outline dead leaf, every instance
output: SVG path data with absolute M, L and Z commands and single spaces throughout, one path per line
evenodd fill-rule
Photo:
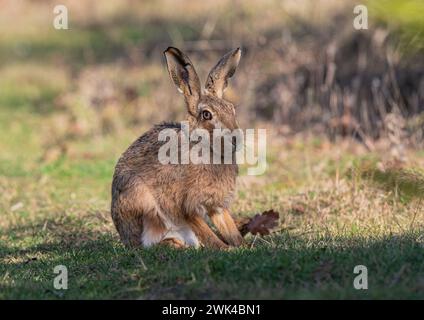
M 271 209 L 271 210 L 266 211 L 261 214 L 257 214 L 249 221 L 245 227 L 250 233 L 254 235 L 259 234 L 263 236 L 270 234 L 272 229 L 278 226 L 279 213 Z
M 251 218 L 247 217 L 236 217 L 235 220 L 236 225 L 239 231 L 243 237 L 249 232 L 248 227 L 248 225 L 251 220 Z

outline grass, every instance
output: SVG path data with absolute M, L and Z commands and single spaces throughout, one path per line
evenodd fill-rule
M 237 196 L 232 208 L 234 215 L 249 216 L 272 208 L 280 212 L 281 225 L 272 235 L 264 238 L 247 237 L 247 247 L 224 252 L 202 249 L 175 250 L 163 247 L 147 249 L 126 249 L 120 242 L 110 217 L 110 186 L 114 165 L 124 149 L 154 122 L 168 119 L 181 120 L 182 104 L 169 84 L 162 60 L 149 57 L 150 52 L 169 44 L 199 38 L 200 29 L 203 37 L 218 40 L 231 29 L 233 39 L 250 39 L 252 30 L 260 34 L 286 24 L 282 7 L 270 0 L 259 13 L 259 5 L 235 3 L 242 8 L 234 18 L 228 8 L 233 2 L 202 4 L 193 1 L 189 14 L 184 6 L 162 7 L 151 1 L 136 9 L 115 3 L 88 8 L 70 1 L 71 31 L 66 37 L 50 29 L 50 9 L 47 4 L 34 6 L 19 17 L 4 15 L 0 19 L 5 32 L 0 37 L 0 55 L 2 59 L 0 89 L 0 299 L 166 299 L 231 299 L 296 299 L 300 298 L 367 299 L 423 299 L 424 289 L 423 150 L 406 150 L 408 161 L 401 165 L 390 165 L 384 147 L 368 153 L 357 141 L 342 139 L 330 142 L 324 137 L 305 133 L 292 136 L 274 136 L 279 129 L 268 124 L 268 168 L 263 176 L 239 176 Z M 68 290 L 54 290 L 54 268 L 58 265 L 66 265 L 69 273 Z M 368 266 L 369 290 L 354 290 L 355 265 Z M 204 23 L 210 12 L 217 12 L 216 31 L 209 35 Z M 252 125 L 242 112 L 240 122 L 246 127 Z M 390 0 L 389 14 L 401 3 Z M 88 101 L 93 97 L 103 102 L 93 107 Z M 270 59 L 265 68 L 280 70 Z M 400 24 L 407 24 L 400 12 L 395 19 Z M 28 19 L 28 23 L 10 23 L 14 19 Z M 413 24 L 421 28 L 420 21 L 414 13 Z M 203 53 L 196 60 L 216 58 Z M 136 92 L 137 98 L 124 98 L 131 91 Z M 387 20 L 386 11 L 381 11 L 380 19 Z M 240 19 L 243 23 L 234 24 L 226 22 Z M 412 11 L 409 5 L 400 11 Z M 106 86 L 110 95 L 102 95 Z
M 181 251 L 161 248 L 147 250 L 126 250 L 110 236 L 89 236 L 91 231 L 84 231 L 85 241 L 72 241 L 79 237 L 72 231 L 68 241 L 61 239 L 52 240 L 49 230 L 30 240 L 21 240 L 26 249 L 21 251 L 11 248 L 1 248 L 11 255 L 21 253 L 21 259 L 12 259 L 9 263 L 10 272 L 3 275 L 2 298 L 45 298 L 90 299 L 94 298 L 193 299 L 218 299 L 237 298 L 241 299 L 322 298 L 422 298 L 423 284 L 418 275 L 422 272 L 424 255 L 421 244 L 417 241 L 418 235 L 412 233 L 397 237 L 385 237 L 372 239 L 350 236 L 336 238 L 324 236 L 305 238 L 284 233 L 273 237 L 252 249 L 240 249 L 233 252 L 202 251 L 190 250 Z M 53 268 L 60 264 L 67 266 L 69 273 L 69 288 L 66 292 L 52 289 Z M 369 291 L 360 291 L 353 289 L 353 267 L 359 264 L 366 264 L 369 274 Z M 52 243 L 44 244 L 45 238 L 50 238 Z M 21 279 L 16 280 L 17 273 Z
M 283 144 L 273 137 L 269 151 L 269 168 L 263 177 L 240 177 L 238 197 L 232 211 L 240 215 L 250 215 L 272 207 L 281 212 L 280 230 L 265 239 L 250 237 L 248 247 L 225 252 L 206 250 L 174 250 L 162 247 L 147 249 L 125 249 L 119 241 L 109 215 L 109 190 L 114 163 L 121 152 L 137 135 L 132 131 L 125 131 L 117 144 L 114 135 L 68 141 L 74 150 L 72 155 L 64 155 L 50 162 L 40 161 L 42 133 L 36 130 L 51 114 L 41 116 L 24 108 L 1 115 L 0 123 L 24 121 L 14 129 L 2 125 L 0 135 L 11 133 L 8 139 L 1 142 L 0 173 L 0 299 L 68 299 L 141 298 L 145 299 L 272 298 L 361 298 L 424 298 L 424 249 L 421 194 L 405 199 L 388 183 L 381 188 L 365 175 L 351 175 L 352 168 L 369 168 L 370 159 L 376 161 L 380 156 L 356 150 L 358 146 L 353 141 L 341 141 L 334 145 L 323 139 L 294 138 Z M 353 268 L 360 264 L 368 266 L 369 290 L 358 291 L 353 288 Z M 69 290 L 63 291 L 53 289 L 54 269 L 55 265 L 66 265 L 69 272 Z M 11 148 L 28 136 L 24 150 Z M 421 189 L 423 184 L 418 175 L 415 182 Z M 406 191 L 410 193 L 412 182 L 408 180 Z M 415 161 L 423 161 L 418 155 Z
M 424 5 L 422 1 L 416 0 L 401 1 L 397 0 L 384 0 L 382 1 L 369 1 L 371 15 L 380 21 L 386 24 L 400 34 L 400 42 L 399 47 L 405 52 L 423 50 L 424 48 L 424 37 L 423 33 L 424 29 L 424 23 L 419 13 L 424 10 Z

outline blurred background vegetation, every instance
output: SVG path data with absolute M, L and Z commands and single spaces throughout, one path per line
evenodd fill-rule
M 236 46 L 242 46 L 244 55 L 241 67 L 226 97 L 238 103 L 244 126 L 252 127 L 259 121 L 270 123 L 283 133 L 308 130 L 332 136 L 352 136 L 372 148 L 371 139 L 383 138 L 393 131 L 402 136 L 402 143 L 415 146 L 420 145 L 423 139 L 424 78 L 424 38 L 423 1 L 415 0 L 402 1 L 396 0 L 366 1 L 369 11 L 369 30 L 354 30 L 352 25 L 354 1 L 252 1 L 222 0 L 210 2 L 174 1 L 64 1 L 69 13 L 70 30 L 55 30 L 52 25 L 54 1 L 3 1 L 1 5 L 0 36 L 0 104 L 3 117 L 12 122 L 24 111 L 43 118 L 43 127 L 47 132 L 45 149 L 58 144 L 64 149 L 68 139 L 115 133 L 124 128 L 135 127 L 143 131 L 143 125 L 166 119 L 176 119 L 184 113 L 183 101 L 177 98 L 165 72 L 162 51 L 169 45 L 180 47 L 189 53 L 203 77 L 221 54 Z M 395 128 L 391 127 L 390 118 L 394 118 Z

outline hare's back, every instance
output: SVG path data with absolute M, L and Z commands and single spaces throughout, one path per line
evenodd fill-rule
M 123 153 L 116 166 L 116 171 L 148 171 L 152 170 L 160 165 L 159 158 L 159 151 L 161 147 L 166 141 L 159 141 L 159 134 L 164 130 L 173 130 L 177 133 L 180 131 L 181 127 L 179 123 L 160 123 L 162 124 L 156 125 L 133 142 L 127 150 Z

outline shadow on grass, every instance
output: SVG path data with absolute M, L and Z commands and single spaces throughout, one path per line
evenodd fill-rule
M 48 228 L 43 231 L 43 224 L 21 226 L 2 231 L 0 249 L 0 274 L 1 282 L 0 298 L 35 299 L 99 299 L 106 298 L 183 299 L 255 298 L 262 299 L 299 298 L 424 298 L 424 256 L 422 232 L 412 232 L 397 236 L 389 236 L 372 239 L 353 235 L 346 235 L 335 238 L 323 236 L 310 237 L 293 236 L 285 232 L 268 237 L 265 241 L 257 240 L 254 248 L 245 248 L 224 252 L 202 249 L 175 250 L 163 247 L 148 249 L 125 249 L 114 234 L 92 231 L 96 229 L 80 224 L 58 224 L 51 220 Z M 364 265 L 368 267 L 369 290 L 355 290 L 352 283 L 355 276 L 352 269 L 357 265 Z M 69 275 L 68 290 L 54 290 L 53 285 L 54 275 L 53 270 L 56 265 L 66 265 Z

